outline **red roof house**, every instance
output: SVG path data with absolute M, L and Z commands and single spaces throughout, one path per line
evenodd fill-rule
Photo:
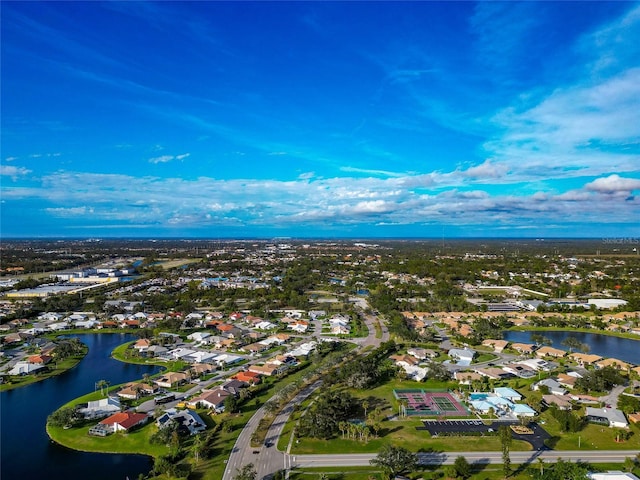
M 127 431 L 133 427 L 146 423 L 148 416 L 142 413 L 124 412 L 118 412 L 101 421 L 100 424 L 108 426 L 112 429 L 113 432 L 123 431 Z

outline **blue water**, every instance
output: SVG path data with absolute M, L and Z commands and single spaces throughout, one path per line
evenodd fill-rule
M 540 334 L 550 339 L 553 347 L 564 350 L 569 350 L 561 343 L 569 336 L 574 337 L 582 343 L 589 345 L 590 349 L 589 353 L 598 355 L 609 358 L 616 358 L 636 365 L 640 365 L 640 340 L 636 340 L 593 333 L 572 332 L 564 331 L 505 331 L 503 338 L 511 342 L 526 343 L 533 343 L 531 339 L 531 334 Z
M 24 387 L 0 393 L 0 446 L 0 476 L 2 480 L 46 478 L 50 480 L 65 480 L 87 478 L 94 480 L 131 479 L 137 478 L 140 473 L 148 473 L 151 467 L 151 458 L 138 455 L 120 455 L 77 452 L 67 449 L 52 442 L 47 435 L 45 429 L 47 415 L 65 403 L 94 390 L 96 382 L 102 379 L 108 380 L 113 385 L 141 378 L 144 373 L 154 374 L 161 368 L 123 363 L 110 358 L 111 351 L 118 345 L 136 339 L 134 335 L 118 334 L 87 334 L 76 336 L 89 346 L 89 352 L 79 365 L 64 374 Z
M 469 396 L 470 400 L 485 400 L 488 396 L 488 394 L 484 393 L 470 393 Z

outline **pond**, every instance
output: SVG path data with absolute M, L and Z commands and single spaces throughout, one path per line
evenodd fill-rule
M 152 465 L 150 458 L 145 456 L 89 453 L 70 450 L 51 441 L 45 431 L 46 419 L 49 414 L 67 402 L 94 390 L 97 380 L 107 380 L 113 385 L 142 378 L 145 373 L 153 374 L 161 370 L 160 367 L 122 363 L 109 357 L 115 346 L 138 338 L 129 334 L 73 334 L 89 347 L 89 352 L 79 365 L 61 375 L 20 388 L 0 393 L 0 420 L 1 432 L 0 479 L 7 480 L 45 477 L 50 480 L 65 480 L 89 477 L 93 480 L 134 479 L 141 473 L 148 473 Z
M 569 350 L 561 343 L 568 337 L 574 337 L 582 343 L 589 345 L 590 349 L 589 353 L 599 355 L 603 357 L 611 357 L 631 363 L 635 365 L 640 365 L 640 340 L 617 337 L 595 333 L 563 331 L 505 331 L 503 338 L 511 342 L 526 343 L 533 343 L 531 339 L 531 334 L 540 334 L 550 339 L 554 348 Z

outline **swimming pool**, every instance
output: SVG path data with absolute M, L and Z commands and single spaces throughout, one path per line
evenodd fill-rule
M 489 397 L 489 394 L 487 393 L 470 393 L 469 395 L 469 399 L 473 401 L 474 400 L 487 400 L 485 399 Z

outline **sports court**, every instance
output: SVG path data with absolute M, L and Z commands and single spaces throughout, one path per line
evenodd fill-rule
M 449 391 L 434 391 L 418 389 L 405 389 L 403 390 L 393 390 L 394 395 L 397 400 L 406 402 L 406 414 L 411 415 L 434 416 L 468 416 L 470 413 Z

